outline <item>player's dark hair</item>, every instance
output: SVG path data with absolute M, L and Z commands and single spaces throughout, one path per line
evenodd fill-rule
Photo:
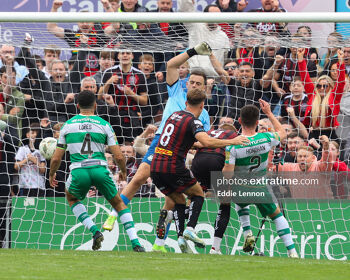
M 220 8 L 215 4 L 211 4 L 209 5 L 208 5 L 204 8 L 203 12 L 209 12 L 209 9 L 212 7 L 216 7 Z
M 204 91 L 197 89 L 192 89 L 188 91 L 187 96 L 187 103 L 192 106 L 196 106 L 196 105 L 200 104 L 205 101 L 206 97 L 206 95 Z
M 205 86 L 207 83 L 207 77 L 205 73 L 202 71 L 197 69 L 192 71 L 191 70 L 190 76 L 194 75 L 203 77 Z
M 86 90 L 82 91 L 78 94 L 78 103 L 81 109 L 89 109 L 93 107 L 95 102 L 96 102 L 96 98 L 94 93 L 90 91 Z
M 243 107 L 240 112 L 240 116 L 242 125 L 249 128 L 252 128 L 256 126 L 256 123 L 259 119 L 259 109 L 254 105 L 247 105 Z

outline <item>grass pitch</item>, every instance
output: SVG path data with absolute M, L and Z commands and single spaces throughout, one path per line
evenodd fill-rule
M 154 280 L 163 279 L 245 279 L 254 280 L 295 279 L 299 280 L 312 279 L 330 279 L 350 279 L 350 261 L 337 261 L 293 259 L 247 256 L 190 255 L 170 253 L 166 254 L 152 253 L 116 252 L 108 252 L 43 250 L 23 249 L 1 249 L 0 254 L 0 279 L 67 279 L 71 280 L 80 279 L 150 279 Z

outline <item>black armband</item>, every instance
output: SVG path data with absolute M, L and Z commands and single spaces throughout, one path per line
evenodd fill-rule
M 57 144 L 57 146 L 56 147 L 61 149 L 66 150 L 66 145 L 62 144 Z
M 188 56 L 191 57 L 198 54 L 194 48 L 190 48 L 192 49 L 188 49 L 187 52 Z

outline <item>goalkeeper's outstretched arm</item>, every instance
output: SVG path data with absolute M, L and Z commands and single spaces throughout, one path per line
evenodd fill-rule
M 178 55 L 168 61 L 167 66 L 167 75 L 166 80 L 167 84 L 171 86 L 172 85 L 179 79 L 179 75 L 177 69 L 191 57 L 195 55 L 211 55 L 211 51 L 212 52 L 210 47 L 206 42 L 202 42 L 194 47 L 194 48 L 189 49 L 185 52 Z
M 179 74 L 177 69 L 184 63 L 189 59 L 189 55 L 185 52 L 174 57 L 167 62 L 167 71 L 166 80 L 167 84 L 171 86 L 172 85 L 179 79 Z

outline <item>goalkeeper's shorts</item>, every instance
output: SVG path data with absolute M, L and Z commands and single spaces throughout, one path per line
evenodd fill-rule
M 155 147 L 156 149 L 160 136 L 160 134 L 156 134 L 153 139 L 150 146 L 147 151 L 147 152 L 144 157 L 142 161 L 143 162 L 147 163 L 147 164 L 151 165 L 152 160 L 155 152 Z
M 79 200 L 83 200 L 88 192 L 91 186 L 95 186 L 98 191 L 109 201 L 117 194 L 117 184 L 113 178 L 112 174 L 107 167 L 103 166 L 93 166 L 87 167 L 77 168 L 72 170 L 66 183 L 66 187 L 67 191 Z

